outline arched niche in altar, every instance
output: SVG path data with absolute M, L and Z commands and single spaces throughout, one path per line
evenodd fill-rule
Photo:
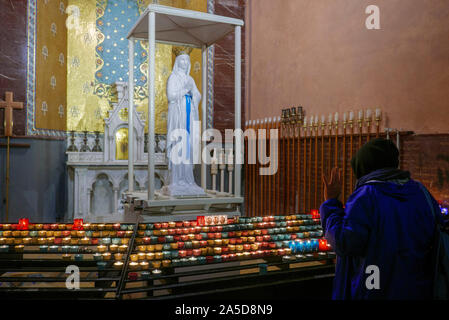
M 105 119 L 104 161 L 107 162 L 126 161 L 128 157 L 128 150 L 127 146 L 128 134 L 128 103 L 129 95 L 128 84 L 124 82 L 116 82 L 115 85 L 118 97 L 118 102 L 112 103 L 113 109 L 109 111 L 109 117 Z M 133 109 L 134 135 L 134 157 L 135 161 L 144 161 L 144 135 L 145 123 L 141 118 L 141 113 Z
M 113 183 L 110 178 L 106 173 L 101 173 L 97 175 L 95 180 L 92 185 L 92 195 L 90 199 L 90 207 L 93 214 L 98 215 L 107 215 L 114 211 L 114 207 L 113 200 L 114 198 Z

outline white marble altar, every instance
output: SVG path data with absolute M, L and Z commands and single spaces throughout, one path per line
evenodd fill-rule
M 113 104 L 108 116 L 105 120 L 104 138 L 102 140 L 102 152 L 67 152 L 68 182 L 69 199 L 68 204 L 68 219 L 82 218 L 88 221 L 105 221 L 123 219 L 123 207 L 121 203 L 121 194 L 128 190 L 128 160 L 118 160 L 116 154 L 116 143 L 115 139 L 117 131 L 123 128 L 128 128 L 128 121 L 120 116 L 120 112 L 127 111 L 128 105 L 128 84 L 123 82 L 116 82 L 116 87 L 118 95 L 118 102 Z M 144 133 L 145 123 L 138 112 L 133 109 L 134 151 L 134 190 L 148 190 L 148 172 L 147 167 L 148 153 L 144 152 Z M 164 143 L 162 140 L 158 145 L 155 154 L 157 185 L 160 189 L 167 178 L 167 168 L 164 150 Z M 82 149 L 78 146 L 78 150 Z

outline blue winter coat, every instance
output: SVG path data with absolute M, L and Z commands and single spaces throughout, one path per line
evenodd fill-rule
M 390 182 L 370 182 L 358 188 L 349 198 L 344 209 L 341 202 L 335 199 L 329 199 L 322 204 L 320 210 L 322 224 L 325 236 L 337 255 L 337 262 L 332 299 L 431 299 L 432 279 L 430 249 L 435 227 L 435 219 L 423 193 L 417 182 L 410 180 L 402 185 Z M 366 267 L 376 265 L 379 269 L 379 289 L 367 289 L 366 280 L 372 284 L 373 271 Z M 440 212 L 437 202 L 433 199 L 436 212 Z

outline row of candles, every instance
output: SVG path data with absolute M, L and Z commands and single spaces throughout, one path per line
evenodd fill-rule
M 348 124 L 351 128 L 356 121 L 359 124 L 359 128 L 362 128 L 364 123 L 369 128 L 374 120 L 378 128 L 381 120 L 381 110 L 378 108 L 374 110 L 374 119 L 372 109 L 359 110 L 357 120 L 356 120 L 354 111 L 344 112 L 343 111 L 341 120 L 339 112 L 330 113 L 326 123 L 326 116 L 322 115 L 320 122 L 318 115 L 306 117 L 303 113 L 302 107 L 294 108 L 282 109 L 282 116 L 277 118 L 277 122 L 280 122 L 284 124 L 292 124 L 290 125 L 298 124 L 303 125 L 305 129 L 308 124 L 309 128 L 322 126 L 323 131 L 326 126 L 332 131 L 334 125 L 337 130 L 339 124 L 343 124 L 344 128 Z M 266 122 L 271 122 L 271 119 L 266 119 Z M 275 123 L 276 119 L 274 119 Z
M 0 230 L 23 231 L 29 230 L 40 231 L 80 231 L 84 230 L 99 231 L 114 231 L 134 231 L 134 224 L 122 224 L 118 223 L 114 224 L 97 224 L 83 223 L 83 219 L 75 219 L 73 224 L 56 223 L 48 224 L 33 224 L 29 223 L 28 219 L 24 218 L 19 220 L 19 223 L 15 224 L 0 224 Z
M 24 231 L 28 230 L 57 231 L 106 231 L 110 230 L 121 231 L 134 231 L 134 224 L 122 224 L 118 223 L 112 224 L 99 224 L 84 223 L 82 219 L 74 219 L 74 222 L 70 224 L 63 223 L 41 224 L 42 223 L 33 224 L 29 223 L 29 218 L 21 218 L 17 224 L 0 224 L 0 230 Z M 247 223 L 256 223 L 282 221 L 317 218 L 318 210 L 314 209 L 308 214 L 297 215 L 279 216 L 249 217 L 243 217 L 227 218 L 224 223 L 218 223 L 210 224 L 210 227 L 214 227 L 223 228 L 223 226 L 228 225 Z M 193 227 L 198 227 L 209 228 L 205 224 L 204 216 L 199 216 L 197 220 L 185 221 L 175 221 L 156 223 L 139 224 L 137 228 L 140 230 L 165 229 Z

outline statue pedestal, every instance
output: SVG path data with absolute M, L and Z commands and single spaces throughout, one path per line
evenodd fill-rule
M 197 216 L 208 215 L 206 216 L 215 215 L 240 216 L 239 206 L 243 203 L 243 197 L 235 197 L 235 195 L 228 193 L 206 190 L 205 195 L 201 196 L 195 196 L 173 197 L 164 195 L 160 190 L 155 192 L 155 200 L 148 200 L 148 192 L 143 191 L 135 192 L 127 192 L 123 193 L 122 200 L 124 203 L 125 215 L 130 216 L 134 215 L 136 218 L 140 217 L 140 221 L 146 222 L 171 221 L 195 220 Z

